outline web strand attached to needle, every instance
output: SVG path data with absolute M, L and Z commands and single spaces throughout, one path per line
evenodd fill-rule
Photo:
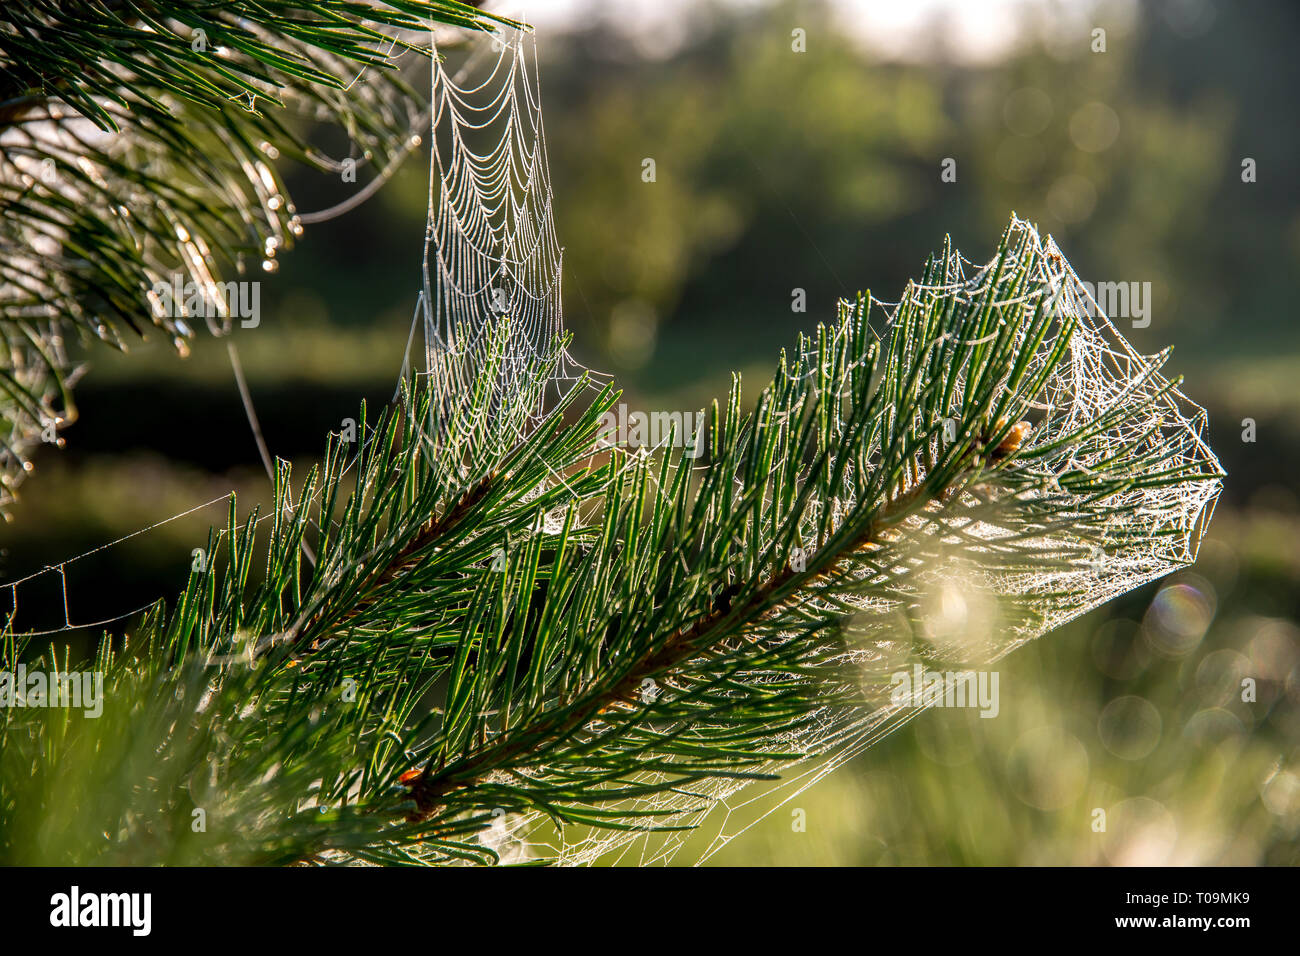
M 196 514 L 220 503 L 229 504 L 231 493 L 226 493 L 201 504 L 55 564 L 0 585 L 0 594 L 8 592 L 10 599 L 9 609 L 0 608 L 0 615 L 4 615 L 4 631 L 18 638 L 51 636 L 70 631 L 103 628 L 132 618 L 153 606 L 156 601 L 109 617 L 89 622 L 73 622 L 67 583 L 67 569 L 73 565 L 179 520 Z M 19 589 L 46 577 L 58 575 L 64 624 L 52 628 L 22 631 L 11 631 L 19 610 Z

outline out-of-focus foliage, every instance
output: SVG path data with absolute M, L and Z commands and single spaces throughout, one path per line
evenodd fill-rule
M 790 313 L 791 288 L 808 289 L 810 316 L 847 291 L 867 268 L 902 282 L 909 262 L 940 220 L 961 246 L 1014 210 L 1058 237 L 1085 275 L 1104 281 L 1151 281 L 1154 325 L 1135 337 L 1153 345 L 1176 327 L 1181 348 L 1218 348 L 1221 338 L 1291 332 L 1279 315 L 1242 330 L 1235 317 L 1244 309 L 1262 313 L 1300 253 L 1300 219 L 1289 185 L 1299 173 L 1295 127 L 1258 83 L 1265 70 L 1233 70 L 1245 59 L 1267 58 L 1271 81 L 1294 91 L 1300 78 L 1284 46 L 1297 30 L 1295 13 L 1262 4 L 1254 17 L 1221 12 L 1211 31 L 1186 39 L 1173 34 L 1157 5 L 1144 6 L 1131 32 L 1099 11 L 1096 21 L 1112 28 L 1106 53 L 1092 54 L 1086 29 L 1071 43 L 1029 47 L 993 66 L 880 63 L 861 51 L 812 5 L 791 3 L 687 33 L 686 46 L 663 62 L 637 61 L 616 34 L 592 31 L 552 58 L 547 92 L 580 102 L 579 109 L 552 109 L 550 124 L 567 255 L 581 287 L 569 314 L 598 324 L 616 360 L 671 363 L 678 358 L 670 346 L 646 359 L 646 349 L 666 324 L 707 322 L 732 331 L 739 322 L 761 335 Z M 1241 159 L 1253 156 L 1265 171 L 1254 184 L 1241 182 Z M 791 24 L 807 29 L 808 52 L 791 51 Z M 956 183 L 940 182 L 940 162 L 956 159 Z M 642 159 L 656 160 L 656 182 L 641 183 Z M 735 337 L 737 348 L 759 348 L 748 334 Z

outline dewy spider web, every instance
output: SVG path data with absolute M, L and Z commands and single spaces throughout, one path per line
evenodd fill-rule
M 867 705 L 858 710 L 826 706 L 811 727 L 783 736 L 778 748 L 803 760 L 772 762 L 760 769 L 782 778 L 772 786 L 727 779 L 643 799 L 634 809 L 659 811 L 656 826 L 686 828 L 681 831 L 598 831 L 556 838 L 540 820 L 521 820 L 513 831 L 521 852 L 541 852 L 567 864 L 623 860 L 642 864 L 668 861 L 687 844 L 701 863 L 732 839 L 915 716 L 930 700 L 897 702 L 890 692 L 888 676 L 944 660 L 933 648 L 944 636 L 943 618 L 950 601 L 960 606 L 964 630 L 953 650 L 963 670 L 988 667 L 1014 649 L 1125 592 L 1192 562 L 1221 487 L 1219 463 L 1202 438 L 1206 415 L 1157 372 L 1163 356 L 1143 357 L 1133 350 L 1096 303 L 1051 239 L 1042 239 L 1030 223 L 1014 219 L 1008 234 L 1008 249 L 1028 253 L 1033 275 L 1024 295 L 994 301 L 1028 316 L 1045 295 L 1059 320 L 1075 322 L 1064 359 L 1053 368 L 1034 402 L 1041 417 L 1026 448 L 1097 420 L 1102 413 L 1124 411 L 1118 423 L 1089 441 L 1064 445 L 1034 465 L 1044 487 L 1062 496 L 1057 476 L 1099 469 L 1126 443 L 1173 453 L 1162 467 L 1195 471 L 1197 479 L 1112 494 L 1093 548 L 1064 564 L 1055 559 L 1073 545 L 1070 534 L 1045 527 L 1028 543 L 1045 555 L 1042 564 L 1029 560 L 1017 567 L 983 571 L 977 563 L 945 564 L 945 545 L 973 558 L 995 554 L 1009 536 L 995 521 L 975 519 L 934 532 L 926 518 L 912 519 L 900 533 L 918 538 L 917 559 L 900 563 L 894 583 L 903 593 L 897 600 L 860 599 L 854 625 L 861 638 L 841 661 L 861 670 Z M 970 303 L 981 300 L 996 277 L 997 261 L 977 269 L 953 251 L 942 262 L 942 285 L 909 284 L 903 303 L 883 308 L 886 329 L 904 304 L 925 305 L 944 297 Z M 1030 368 L 1043 368 L 1061 330 L 1036 347 Z M 1082 513 L 1092 503 L 1081 494 L 1065 496 L 1064 509 Z M 549 840 L 542 848 L 527 847 L 527 841 L 543 831 Z M 928 618 L 939 620 L 930 634 L 915 632 Z M 504 830 L 496 835 L 498 850 L 512 847 Z M 843 609 L 826 603 L 821 609 L 828 616 L 843 614 Z M 999 612 L 999 603 L 1018 605 L 1020 613 Z M 805 350 L 806 367 L 816 368 L 816 354 Z M 635 827 L 639 818 L 630 814 L 623 822 Z M 832 503 L 848 512 L 853 501 Z
M 499 54 L 487 74 L 460 85 L 439 59 L 434 61 L 431 78 L 429 207 L 424 241 L 423 284 L 413 323 L 423 321 L 426 374 L 432 379 L 441 417 L 464 410 L 492 346 L 490 331 L 507 315 L 510 323 L 493 407 L 524 395 L 535 395 L 539 415 L 549 389 L 536 390 L 536 367 L 556 358 L 559 366 L 549 382 L 556 394 L 584 377 L 594 387 L 594 373 L 582 367 L 563 350 L 561 296 L 562 251 L 557 240 L 552 211 L 553 199 L 542 121 L 535 41 L 518 30 L 474 41 L 481 45 L 461 72 L 469 70 L 488 42 Z M 511 443 L 520 436 L 484 434 L 485 440 Z

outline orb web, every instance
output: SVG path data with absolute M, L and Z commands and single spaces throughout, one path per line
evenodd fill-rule
M 608 378 L 583 367 L 566 350 L 561 301 L 562 253 L 554 226 L 552 190 L 543 124 L 535 39 L 522 31 L 505 29 L 489 38 L 471 37 L 457 64 L 438 57 L 436 40 L 430 86 L 430 160 L 428 205 L 422 262 L 422 286 L 412 324 L 423 329 L 425 374 L 431 380 L 436 416 L 443 420 L 471 416 L 496 424 L 512 420 L 506 410 L 526 404 L 532 410 L 523 420 L 534 424 L 544 412 L 546 401 L 581 382 L 594 388 L 596 380 Z M 523 437 L 518 430 L 478 429 L 488 450 L 498 451 Z M 494 393 L 486 404 L 473 395 L 488 362 L 496 363 Z

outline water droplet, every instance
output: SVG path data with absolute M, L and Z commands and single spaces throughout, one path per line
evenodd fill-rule
M 1160 742 L 1163 722 L 1158 709 L 1144 698 L 1131 695 L 1117 698 L 1109 702 L 1100 715 L 1098 721 L 1098 732 L 1103 744 L 1110 753 L 1124 760 L 1140 760 L 1148 756 Z
M 1161 802 L 1148 797 L 1140 796 L 1123 800 L 1108 811 L 1107 831 L 1101 838 L 1101 849 L 1110 863 L 1119 866 L 1152 866 L 1169 865 L 1171 856 L 1177 846 L 1178 832 L 1175 818 Z
M 273 144 L 263 141 L 259 147 L 269 159 L 274 160 L 279 158 L 280 152 Z
M 269 258 L 263 260 L 262 265 L 263 270 L 268 273 L 274 273 L 278 271 L 279 263 L 273 259 Z
M 283 198 L 278 195 L 274 195 L 267 202 L 268 209 L 275 211 L 279 210 L 283 204 Z
M 1287 770 L 1272 776 L 1267 782 L 1260 797 L 1271 814 L 1282 817 L 1292 817 L 1300 813 L 1300 777 Z
M 410 145 L 412 148 L 416 148 L 422 145 L 422 137 L 417 134 L 410 137 Z
M 1174 658 L 1188 654 L 1199 645 L 1212 622 L 1217 602 L 1211 585 L 1199 577 L 1187 573 L 1176 583 L 1167 584 L 1154 598 L 1143 623 L 1145 635 L 1153 650 L 1165 656 Z

